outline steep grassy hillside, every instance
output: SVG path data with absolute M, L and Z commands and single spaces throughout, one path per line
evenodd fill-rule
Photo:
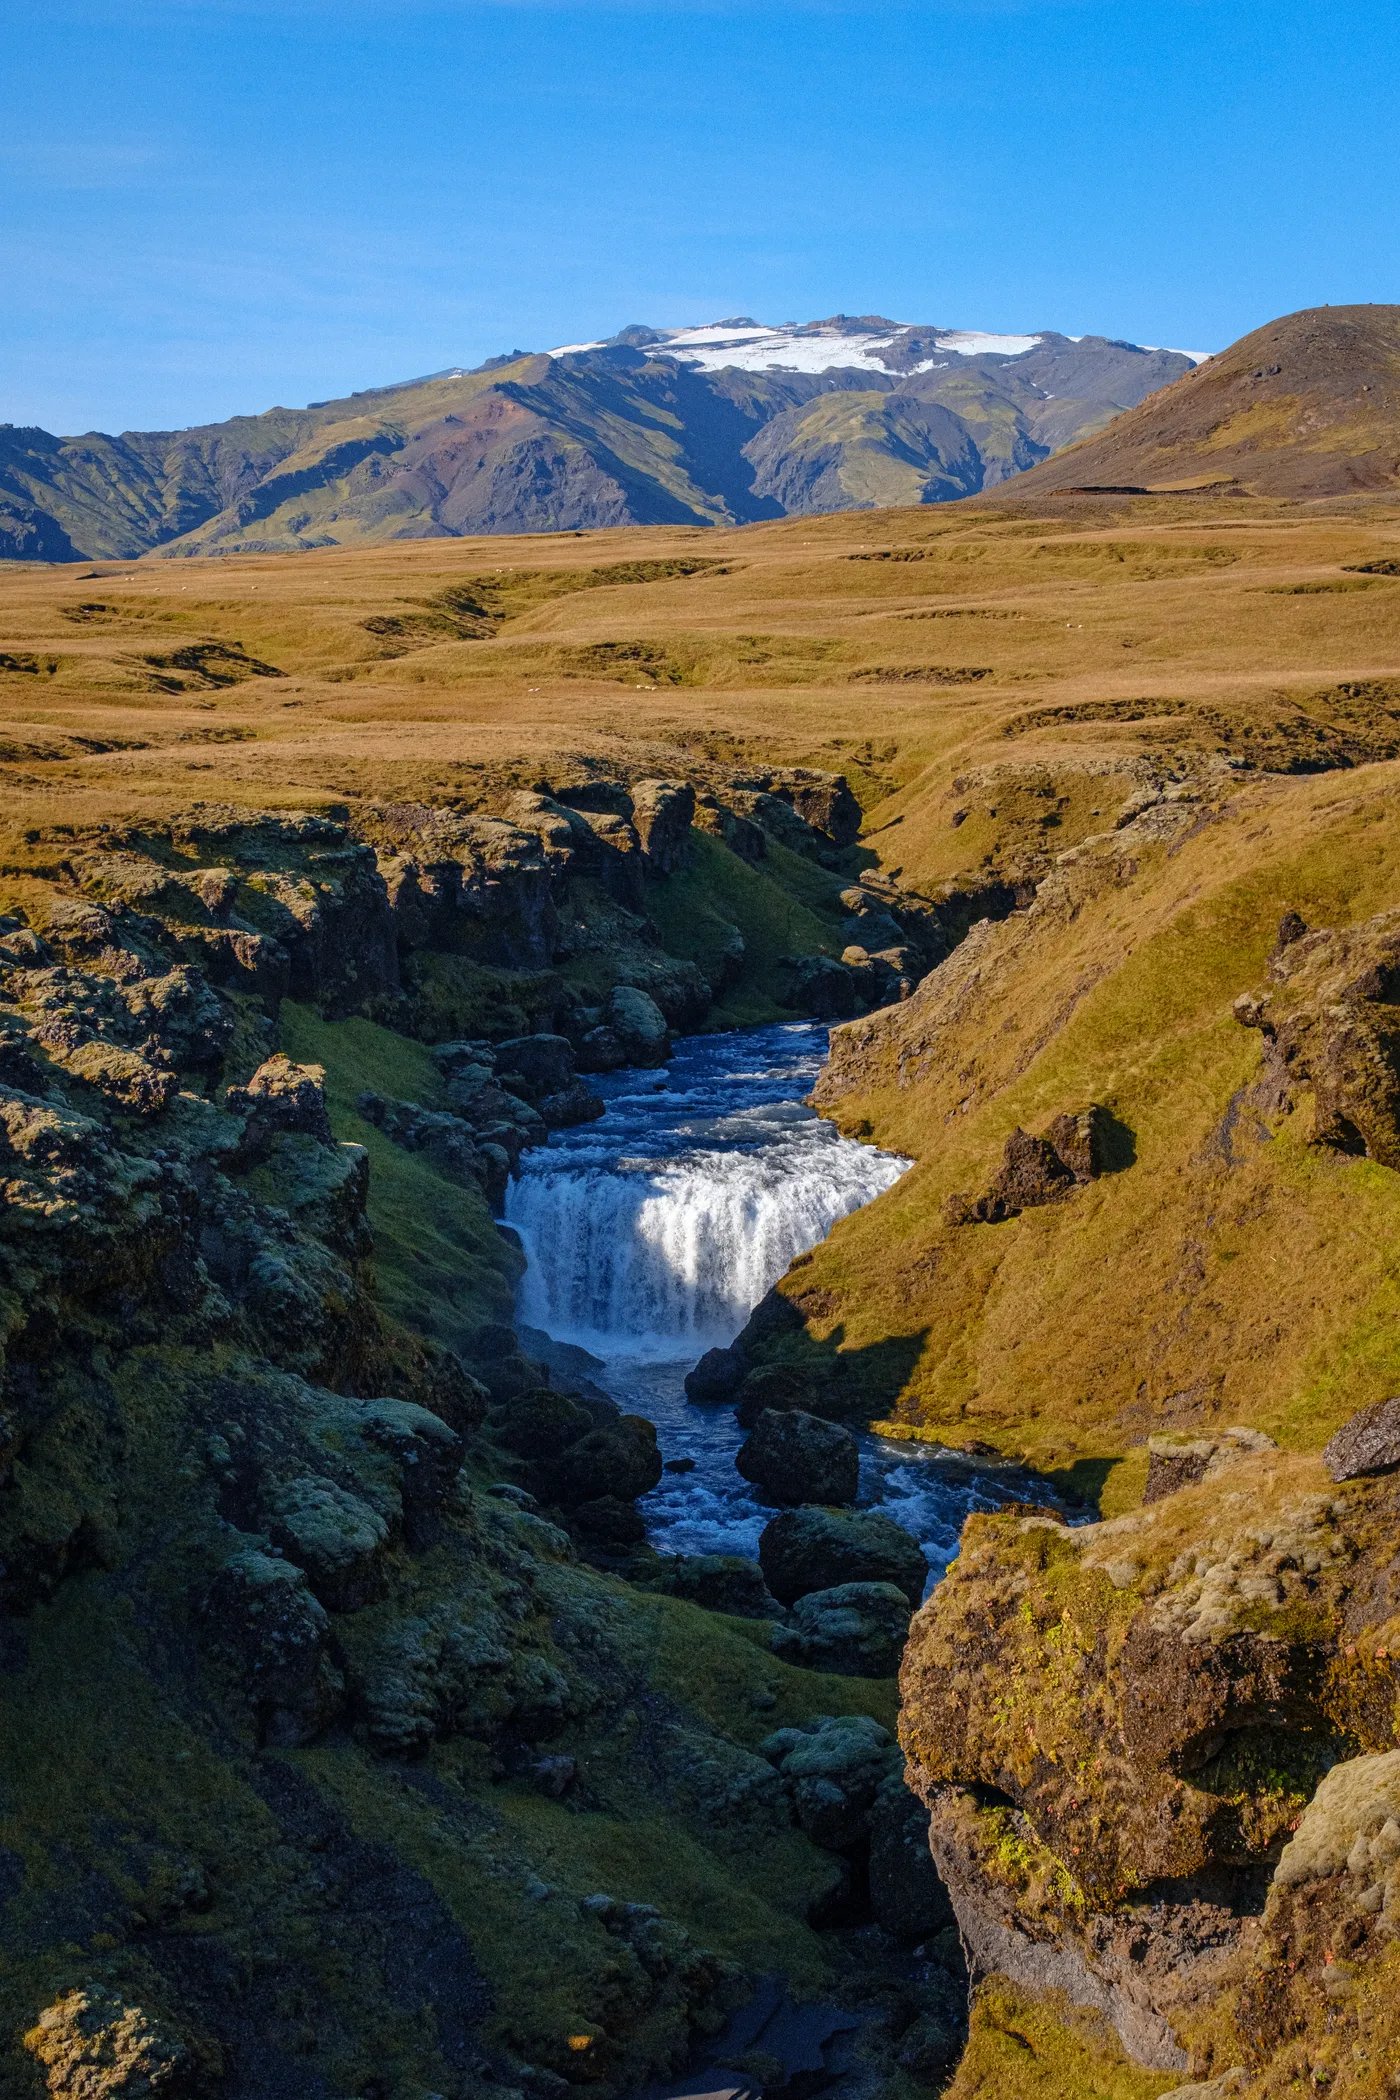
M 1087 485 L 1136 485 L 1144 489 L 1236 487 L 1261 495 L 1304 498 L 1393 489 L 1400 478 L 1400 306 L 1375 304 L 1304 310 L 1254 331 L 1112 425 L 1039 469 L 1026 494 Z

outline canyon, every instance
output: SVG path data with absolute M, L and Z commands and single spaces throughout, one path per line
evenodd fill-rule
M 1038 493 L 1028 479 L 970 503 L 757 522 L 139 562 L 11 563 L 0 580 L 0 1084 L 4 1338 L 0 2092 L 391 2100 L 728 2090 L 898 2100 L 1387 2093 L 1394 2059 L 1396 1796 L 1396 969 L 1400 514 L 1388 495 Z

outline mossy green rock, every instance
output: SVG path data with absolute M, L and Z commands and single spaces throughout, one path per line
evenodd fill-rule
M 908 1532 L 878 1511 L 847 1512 L 818 1508 L 804 1508 L 777 1516 L 763 1531 L 758 1554 L 771 1592 L 783 1604 L 792 1605 L 809 1593 L 849 1583 L 893 1584 L 914 1607 L 921 1601 L 929 1570 L 921 1548 Z

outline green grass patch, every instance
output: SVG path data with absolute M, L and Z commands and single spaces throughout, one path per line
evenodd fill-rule
M 945 2100 L 1065 2100 L 1152 2100 L 1182 2084 L 1188 2073 L 1151 2073 L 1130 2062 L 1109 2025 L 1097 2015 L 1074 2006 L 1060 1993 L 1030 1994 L 997 1974 L 980 1987 L 974 2000 L 968 2046 Z
M 431 1107 L 442 1105 L 442 1081 L 426 1048 L 362 1017 L 328 1023 L 312 1008 L 284 1000 L 281 1010 L 281 1045 L 290 1057 L 325 1067 L 327 1101 L 336 1137 L 363 1145 L 370 1156 L 369 1219 L 374 1234 L 376 1278 L 387 1311 L 410 1328 L 461 1350 L 481 1322 L 509 1318 L 521 1266 L 519 1254 L 499 1233 L 484 1197 L 475 1186 L 450 1179 L 422 1155 L 403 1151 L 357 1113 L 357 1097 L 366 1089 Z
M 745 943 L 744 967 L 710 1015 L 709 1027 L 716 1029 L 758 1024 L 793 1017 L 773 996 L 782 955 L 839 954 L 843 943 L 837 921 L 839 880 L 772 841 L 762 865 L 751 867 L 715 837 L 692 833 L 690 866 L 648 887 L 647 908 L 665 947 L 673 955 L 695 962 L 708 977 L 717 978 L 730 930 L 737 925 Z

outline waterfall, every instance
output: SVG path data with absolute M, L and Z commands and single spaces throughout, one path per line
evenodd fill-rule
M 641 1503 L 651 1543 L 661 1553 L 754 1555 L 774 1505 L 736 1470 L 733 1459 L 745 1436 L 732 1410 L 697 1407 L 686 1399 L 683 1373 L 706 1348 L 733 1340 L 752 1308 L 797 1256 L 817 1244 L 836 1221 L 890 1188 L 911 1163 L 848 1140 L 802 1105 L 826 1051 L 826 1029 L 806 1023 L 683 1040 L 664 1072 L 626 1072 L 594 1080 L 608 1112 L 595 1124 L 555 1133 L 547 1146 L 526 1153 L 507 1197 L 507 1221 L 519 1232 L 529 1261 L 518 1304 L 520 1320 L 603 1358 L 595 1376 L 621 1405 L 655 1422 L 666 1458 L 690 1461 L 687 1470 L 669 1471 Z M 949 1480 L 930 1452 L 857 1432 L 861 1456 L 859 1507 L 881 1507 L 922 1544 L 937 1579 L 957 1551 L 962 1523 L 969 1509 L 990 1509 L 1023 1491 L 1003 1484 L 995 1496 L 966 1480 Z
M 546 1149 L 526 1155 L 507 1201 L 506 1219 L 520 1234 L 529 1261 L 518 1307 L 522 1320 L 603 1356 L 677 1361 L 734 1339 L 752 1308 L 795 1258 L 817 1244 L 836 1221 L 891 1186 L 909 1163 L 845 1139 L 792 1098 L 809 1083 L 824 1044 L 812 1028 L 756 1031 L 738 1054 L 735 1037 L 691 1039 L 664 1079 L 630 1073 L 614 1083 L 608 1116 L 583 1131 L 561 1133 Z

